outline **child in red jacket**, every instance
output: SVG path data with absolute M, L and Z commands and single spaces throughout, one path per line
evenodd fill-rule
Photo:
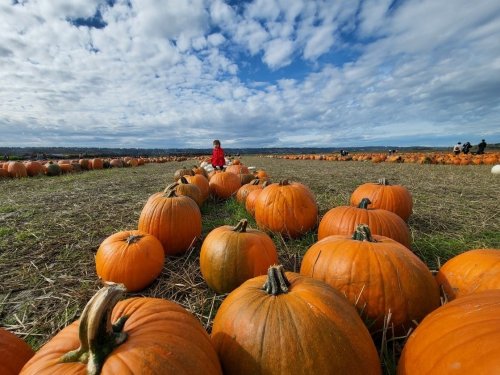
M 214 140 L 213 143 L 213 149 L 211 163 L 214 168 L 214 169 L 218 169 L 222 170 L 225 163 L 225 158 L 224 151 L 221 147 L 221 145 L 219 140 Z

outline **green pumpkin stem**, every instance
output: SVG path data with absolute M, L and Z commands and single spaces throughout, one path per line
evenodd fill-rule
M 121 298 L 126 289 L 123 284 L 112 284 L 99 290 L 90 300 L 85 307 L 80 319 L 79 332 L 80 347 L 63 355 L 59 361 L 64 363 L 71 362 L 79 362 L 87 364 L 87 374 L 92 375 L 99 375 L 106 357 L 117 347 L 126 341 L 128 335 L 123 330 L 125 322 L 128 317 L 123 316 L 114 324 L 111 323 L 111 314 L 114 307 Z
M 368 205 L 372 203 L 369 198 L 363 198 L 360 202 L 358 206 L 358 208 L 368 209 Z
M 353 234 L 352 238 L 353 240 L 364 241 L 373 242 L 377 242 L 372 236 L 371 231 L 368 225 L 364 224 L 359 224 L 356 228 L 354 233 Z
M 234 227 L 233 228 L 232 230 L 236 232 L 245 233 L 248 224 L 248 220 L 246 219 L 241 219 L 238 224 Z
M 385 178 L 381 178 L 379 179 L 378 179 L 377 183 L 380 185 L 390 185 L 388 180 Z
M 268 276 L 266 281 L 262 288 L 266 293 L 276 296 L 276 295 L 283 294 L 287 293 L 289 288 L 290 283 L 286 277 L 284 269 L 282 265 L 274 265 L 268 268 Z

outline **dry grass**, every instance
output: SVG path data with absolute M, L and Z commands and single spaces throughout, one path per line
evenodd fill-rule
M 183 166 L 192 166 L 195 162 L 152 164 L 138 168 L 103 170 L 52 178 L 47 177 L 0 181 L 0 325 L 10 329 L 37 349 L 63 327 L 77 318 L 88 300 L 100 286 L 95 273 L 94 255 L 100 243 L 108 236 L 118 231 L 136 228 L 140 212 L 148 197 L 172 181 L 174 171 Z M 316 195 L 321 216 L 332 207 L 348 204 L 350 194 L 359 184 L 385 177 L 392 183 L 406 185 L 414 196 L 414 212 L 409 222 L 413 239 L 412 249 L 433 269 L 454 255 L 471 248 L 500 248 L 500 222 L 498 202 L 498 176 L 490 173 L 491 166 L 462 166 L 373 163 L 369 162 L 335 162 L 304 160 L 293 161 L 248 155 L 241 160 L 247 165 L 266 169 L 274 181 L 286 178 L 307 184 Z M 183 256 L 168 258 L 161 276 L 148 288 L 137 294 L 174 300 L 196 315 L 209 332 L 212 320 L 224 296 L 215 294 L 204 283 L 198 266 L 200 241 Z M 203 236 L 219 225 L 234 224 L 242 217 L 250 218 L 234 200 L 224 202 L 207 202 L 203 208 Z M 281 261 L 288 270 L 298 271 L 303 254 L 316 239 L 316 234 L 312 232 L 297 240 L 286 240 L 274 235 Z

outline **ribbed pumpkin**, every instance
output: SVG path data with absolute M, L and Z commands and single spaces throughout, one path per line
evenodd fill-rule
M 360 203 L 358 207 L 348 206 L 339 206 L 331 209 L 323 216 L 318 227 L 318 241 L 330 235 L 351 235 L 359 224 L 367 224 L 370 228 L 372 233 L 388 237 L 393 239 L 410 249 L 410 232 L 407 224 L 397 215 L 392 212 L 382 209 L 372 209 L 367 207 L 370 203 L 369 198 L 364 198 Z
M 201 234 L 202 225 L 201 220 L 201 212 L 194 200 L 186 196 L 177 196 L 174 190 L 169 191 L 153 194 L 148 200 L 142 210 L 139 219 L 138 230 L 151 234 L 160 240 L 163 246 L 166 255 L 172 255 L 185 253 Z
M 440 269 L 436 276 L 436 280 L 443 290 L 449 301 L 459 297 L 484 290 L 493 289 L 500 289 L 500 249 L 473 249 L 460 254 L 447 261 Z
M 265 374 L 381 374 L 380 364 L 375 346 L 366 328 L 353 307 L 340 293 L 322 282 L 290 272 L 285 273 L 282 266 L 270 267 L 267 276 L 261 276 L 248 280 L 228 295 L 217 312 L 214 321 L 211 335 L 225 374 L 251 375 Z
M 249 168 L 242 164 L 232 164 L 234 165 L 229 165 L 225 170 L 226 172 L 230 172 L 238 175 L 241 174 L 249 174 Z
M 89 168 L 92 169 L 103 169 L 104 165 L 104 163 L 102 159 L 100 158 L 89 159 Z
M 318 208 L 313 194 L 309 188 L 300 183 L 284 180 L 278 183 L 274 183 L 269 185 L 257 196 L 255 204 L 255 219 L 258 226 L 267 230 L 278 232 L 287 237 L 295 238 L 316 227 L 318 220 Z
M 125 289 L 121 284 L 114 284 L 97 292 L 84 309 L 80 320 L 66 327 L 40 349 L 37 353 L 24 367 L 21 374 L 26 375 L 91 374 L 113 375 L 122 374 L 221 374 L 220 364 L 213 346 L 208 335 L 197 319 L 176 303 L 158 298 L 130 298 L 117 303 Z
M 100 245 L 97 251 L 95 259 L 97 275 L 104 281 L 108 281 L 124 284 L 128 291 L 137 291 L 143 289 L 156 279 L 161 272 L 164 264 L 165 256 L 162 244 L 157 238 L 151 235 L 137 230 L 131 231 L 121 231 L 106 238 Z
M 312 245 L 306 252 L 302 261 L 300 274 L 320 280 L 341 291 L 361 312 L 371 331 L 376 332 L 383 327 L 384 317 L 392 314 L 390 322 L 394 327 L 396 333 L 404 333 L 413 326 L 412 321 L 419 321 L 440 305 L 439 289 L 428 267 L 411 251 L 399 243 L 387 237 L 372 235 L 368 226 L 360 224 L 352 236 L 340 235 L 329 236 Z
M 369 198 L 371 202 L 370 208 L 384 209 L 395 213 L 405 221 L 407 221 L 412 212 L 413 204 L 412 196 L 409 190 L 405 187 L 401 185 L 391 185 L 384 177 L 376 183 L 368 183 L 358 186 L 351 195 L 350 200 L 350 204 L 354 206 L 358 206 L 363 198 Z
M 5 375 L 18 375 L 21 369 L 35 353 L 31 347 L 24 341 L 13 333 L 0 327 L 0 374 Z
M 426 317 L 409 337 L 404 347 L 398 365 L 398 375 L 424 375 L 447 374 L 467 375 L 484 374 L 498 374 L 500 370 L 500 289 L 479 292 L 461 297 L 440 307 Z
M 241 186 L 240 179 L 236 174 L 229 172 L 222 172 L 213 174 L 209 181 L 210 193 L 213 196 L 217 198 L 226 199 L 237 193 L 238 190 Z
M 203 202 L 205 202 L 208 198 L 210 194 L 209 185 L 208 179 L 203 175 L 199 174 L 195 174 L 194 176 L 185 175 L 183 176 L 190 184 L 194 184 L 195 185 L 200 189 L 201 195 Z
M 26 167 L 23 163 L 16 161 L 12 161 L 8 163 L 7 170 L 9 174 L 10 177 L 15 178 L 19 178 L 26 177 L 28 176 L 27 172 Z
M 249 183 L 242 185 L 238 190 L 236 196 L 236 200 L 240 203 L 245 204 L 245 201 L 249 193 L 254 190 L 258 189 L 262 189 L 261 182 L 260 180 L 256 179 L 255 179 Z
M 256 276 L 265 275 L 269 267 L 278 263 L 277 251 L 274 243 L 268 235 L 259 230 L 247 228 L 248 220 L 242 219 L 235 227 L 229 226 L 221 226 L 211 231 L 205 239 L 202 245 L 200 255 L 200 269 L 204 279 L 211 289 L 220 294 L 230 292 L 247 280 Z
M 168 185 L 164 192 L 166 192 L 169 190 L 174 189 L 177 195 L 181 196 L 187 196 L 191 198 L 196 202 L 199 207 L 201 207 L 204 201 L 202 197 L 202 194 L 200 190 L 197 185 L 188 182 L 184 175 L 177 181 L 172 184 Z
M 45 170 L 43 166 L 40 162 L 36 161 L 28 161 L 25 165 L 28 176 L 32 177 L 45 174 Z

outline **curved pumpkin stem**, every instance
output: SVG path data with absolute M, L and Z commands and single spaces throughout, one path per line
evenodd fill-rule
M 174 183 L 170 185 L 163 191 L 165 199 L 166 198 L 170 198 L 175 197 L 177 196 L 176 191 L 176 187 L 180 184 L 176 183 Z M 174 185 L 175 185 L 174 187 L 170 188 L 168 187 L 173 185 Z
M 290 185 L 290 183 L 288 179 L 283 179 L 285 180 L 281 180 L 279 183 L 280 186 L 283 186 Z
M 67 353 L 60 358 L 59 362 L 78 362 L 87 363 L 87 373 L 90 375 L 96 375 L 100 373 L 106 357 L 118 346 L 126 341 L 128 335 L 123 330 L 124 325 L 128 317 L 126 316 L 121 317 L 115 324 L 111 324 L 111 314 L 114 307 L 121 298 L 126 289 L 123 284 L 112 284 L 99 290 L 90 300 L 85 307 L 80 319 L 79 332 L 80 347 Z
M 368 225 L 364 224 L 359 224 L 356 228 L 355 232 L 353 234 L 352 238 L 353 240 L 364 241 L 373 242 L 377 242 L 372 236 L 371 231 Z
M 284 294 L 288 292 L 288 287 L 290 283 L 286 277 L 284 269 L 282 265 L 274 265 L 270 267 L 269 266 L 268 271 L 267 279 L 262 288 L 266 293 L 270 294 L 275 296 L 280 294 Z
M 360 202 L 358 206 L 358 208 L 368 209 L 368 205 L 372 203 L 369 198 L 363 198 Z
M 241 219 L 238 224 L 234 227 L 231 229 L 236 232 L 245 233 L 248 224 L 248 220 L 246 219 Z
M 166 186 L 166 187 L 163 192 L 166 193 L 170 192 L 171 191 L 176 189 L 176 188 L 179 184 L 179 182 L 176 182 L 172 183 Z
M 142 238 L 145 236 L 143 235 L 130 235 L 130 236 L 125 239 L 125 240 L 129 246 L 131 243 L 135 243 L 137 242 Z
M 381 178 L 379 179 L 378 179 L 377 183 L 380 185 L 390 185 L 388 180 L 385 178 Z

